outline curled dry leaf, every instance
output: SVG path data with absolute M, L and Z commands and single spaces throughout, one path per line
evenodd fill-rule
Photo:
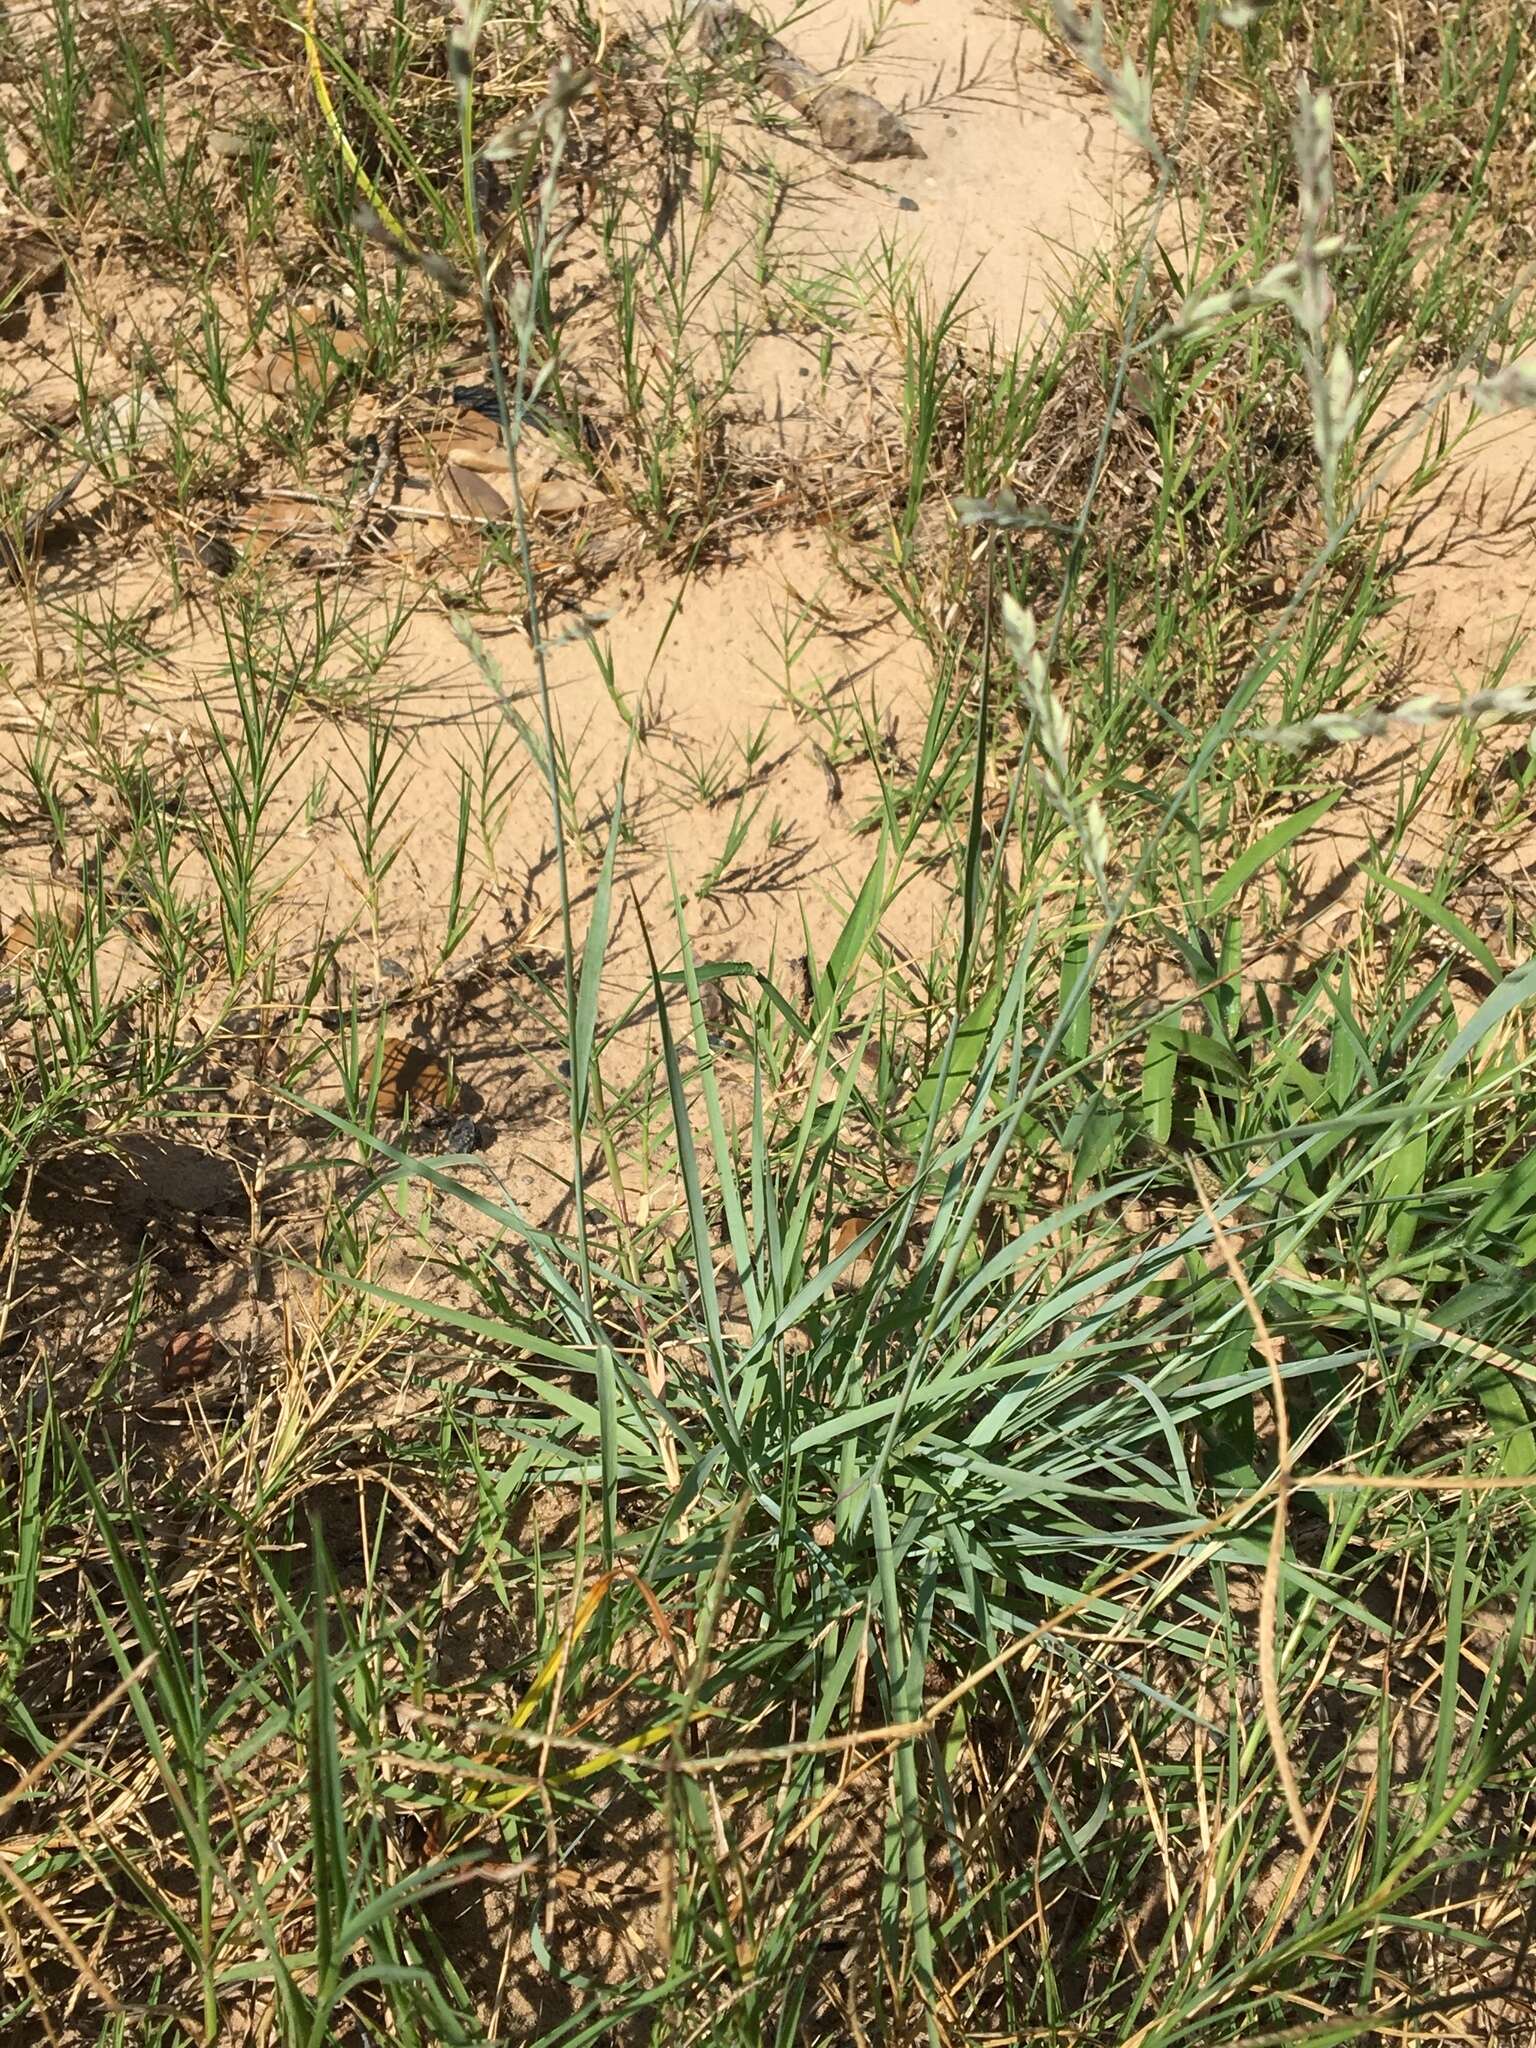
M 383 1040 L 379 1062 L 379 1081 L 376 1099 L 377 1114 L 391 1119 L 404 1115 L 408 1106 L 414 1112 L 442 1108 L 448 1093 L 448 1066 L 444 1055 L 409 1038 L 387 1037 Z

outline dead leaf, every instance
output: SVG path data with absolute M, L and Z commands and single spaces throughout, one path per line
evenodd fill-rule
M 445 465 L 434 481 L 435 496 L 448 517 L 466 517 L 499 521 L 508 518 L 509 506 L 497 490 L 478 472 L 451 462 Z
M 301 387 L 313 393 L 326 393 L 346 363 L 365 355 L 367 345 L 361 333 L 296 322 L 291 340 L 259 357 L 252 374 L 258 388 L 275 396 L 288 396 Z
M 409 1107 L 415 1112 L 443 1107 L 448 1093 L 448 1067 L 444 1055 L 414 1040 L 388 1036 L 383 1040 L 379 1063 L 379 1082 L 375 1103 L 378 1115 L 398 1119 Z

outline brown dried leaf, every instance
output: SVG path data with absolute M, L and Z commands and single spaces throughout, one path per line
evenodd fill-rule
M 496 489 L 477 471 L 449 461 L 434 480 L 437 500 L 449 516 L 505 520 L 509 510 L 507 503 Z
M 292 340 L 259 357 L 253 373 L 258 388 L 275 396 L 288 396 L 301 386 L 312 392 L 326 393 L 346 362 L 362 356 L 366 350 L 365 338 L 357 332 L 296 325 Z

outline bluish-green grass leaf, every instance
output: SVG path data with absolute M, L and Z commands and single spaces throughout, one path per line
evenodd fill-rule
M 586 1127 L 590 1078 L 603 967 L 611 920 L 613 874 L 623 815 L 624 787 L 621 777 L 615 796 L 605 851 L 595 888 L 588 928 L 583 947 L 571 1049 L 572 1084 L 577 1128 Z
M 1273 826 L 1229 867 L 1206 894 L 1204 909 L 1207 917 L 1214 920 L 1239 893 L 1245 884 L 1312 827 L 1340 800 L 1345 791 L 1340 788 L 1304 807 Z
M 1536 958 L 1532 958 L 1510 973 L 1479 1006 L 1474 1014 L 1438 1058 L 1434 1071 L 1439 1078 L 1447 1076 L 1523 1004 L 1536 997 Z
M 882 909 L 887 859 L 887 839 L 882 830 L 873 862 L 841 932 L 831 951 L 826 970 L 814 979 L 815 1005 L 818 1017 L 841 1007 L 848 993 L 847 984 L 875 932 Z
M 1375 866 L 1363 864 L 1362 872 L 1398 898 L 1447 935 L 1481 967 L 1496 984 L 1502 980 L 1504 971 L 1488 946 L 1446 905 Z

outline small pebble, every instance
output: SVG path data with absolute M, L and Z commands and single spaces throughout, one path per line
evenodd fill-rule
M 921 211 L 918 202 L 908 196 L 902 195 L 898 201 L 898 210 L 915 213 Z

